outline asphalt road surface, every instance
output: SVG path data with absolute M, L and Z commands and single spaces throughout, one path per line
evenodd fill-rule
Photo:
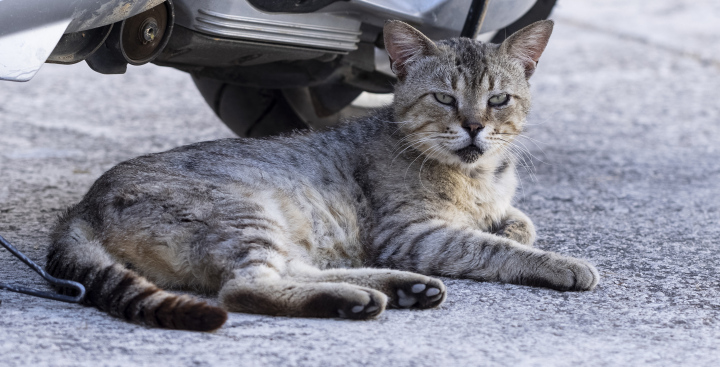
M 591 260 L 603 278 L 594 292 L 570 293 L 520 286 L 447 279 L 448 301 L 439 309 L 423 311 L 390 310 L 374 321 L 298 319 L 232 314 L 225 326 L 213 334 L 150 329 L 117 320 L 94 309 L 0 291 L 0 366 L 140 365 L 195 366 L 237 365 L 344 366 L 641 366 L 720 366 L 720 281 L 718 271 L 720 240 L 720 27 L 720 5 L 713 1 L 635 1 L 561 1 L 554 15 L 556 29 L 532 82 L 535 98 L 525 143 L 531 155 L 528 170 L 520 169 L 523 181 L 516 202 L 534 221 L 538 229 L 537 247 Z M 78 201 L 94 180 L 104 171 L 122 160 L 188 143 L 231 136 L 195 90 L 188 75 L 175 70 L 151 66 L 133 67 L 123 76 L 95 75 L 84 63 L 73 66 L 46 65 L 29 84 L 0 83 L 0 233 L 34 259 L 43 264 L 49 227 L 62 209 Z M 4 250 L 0 250 L 0 281 L 47 289 L 43 281 Z

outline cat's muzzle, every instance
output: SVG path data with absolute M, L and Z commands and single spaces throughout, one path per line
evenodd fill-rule
M 456 151 L 455 152 L 460 158 L 464 163 L 474 163 L 484 152 L 483 148 L 472 143 L 466 147 Z

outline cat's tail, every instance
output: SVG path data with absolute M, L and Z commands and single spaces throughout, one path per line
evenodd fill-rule
M 47 258 L 47 271 L 53 276 L 78 282 L 84 285 L 87 291 L 84 303 L 93 306 L 112 315 L 129 321 L 154 327 L 200 331 L 209 331 L 217 329 L 223 325 L 227 318 L 227 312 L 221 308 L 210 305 L 191 296 L 172 294 L 161 289 L 140 275 L 113 260 L 111 256 L 100 243 L 89 223 L 84 220 L 66 217 L 62 219 L 52 236 L 52 241 Z M 68 293 L 74 290 L 61 289 L 58 291 Z

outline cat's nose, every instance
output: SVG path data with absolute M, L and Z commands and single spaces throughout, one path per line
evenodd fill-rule
M 461 126 L 467 131 L 470 136 L 473 140 L 484 127 L 482 124 L 476 121 L 465 121 Z

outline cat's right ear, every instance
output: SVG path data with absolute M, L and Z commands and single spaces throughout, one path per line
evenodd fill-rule
M 435 43 L 420 32 L 408 24 L 397 20 L 391 20 L 386 22 L 383 30 L 385 47 L 390 59 L 391 67 L 393 72 L 399 79 L 403 79 L 406 74 L 407 66 L 413 62 L 424 56 L 428 56 L 439 53 L 439 51 Z
M 526 80 L 533 75 L 540 57 L 546 46 L 553 29 L 554 22 L 550 20 L 542 20 L 527 26 L 514 33 L 501 44 L 501 50 L 524 67 Z

